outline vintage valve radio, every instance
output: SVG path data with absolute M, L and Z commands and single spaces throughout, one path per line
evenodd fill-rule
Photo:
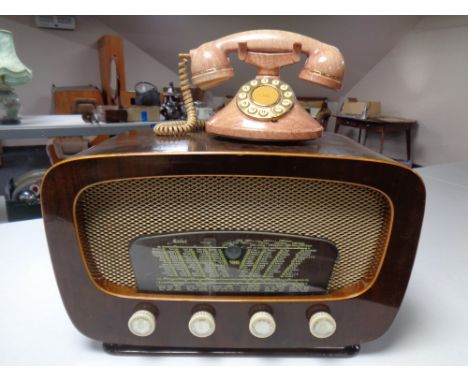
M 375 153 L 345 137 L 333 134 L 322 134 L 323 128 L 299 106 L 290 87 L 279 79 L 279 67 L 299 61 L 301 52 L 309 56 L 299 78 L 331 88 L 339 88 L 345 65 L 337 49 L 301 35 L 279 31 L 256 31 L 237 34 L 208 43 L 182 57 L 179 69 L 188 121 L 160 123 L 153 131 L 128 132 L 54 166 L 43 179 L 42 199 L 43 215 L 55 274 L 66 309 L 75 326 L 85 335 L 103 342 L 109 352 L 172 353 L 296 353 L 348 355 L 358 352 L 360 344 L 381 336 L 390 326 L 400 306 L 410 276 L 423 217 L 425 193 L 421 179 L 408 168 Z M 195 131 L 203 125 L 196 120 L 186 70 L 187 60 L 192 59 L 192 80 L 205 90 L 233 76 L 226 53 L 238 51 L 240 59 L 259 68 L 257 77 L 243 86 L 231 103 L 205 123 L 207 132 Z
M 156 137 L 150 132 L 126 133 L 89 150 L 81 156 L 60 163 L 52 168 L 44 179 L 42 197 L 45 226 L 55 272 L 66 309 L 76 327 L 87 336 L 106 343 L 107 349 L 149 352 L 165 351 L 182 352 L 276 352 L 353 353 L 359 345 L 382 335 L 393 321 L 404 295 L 415 255 L 424 209 L 424 187 L 419 177 L 408 168 L 388 160 L 340 135 L 325 134 L 321 139 L 298 145 L 257 145 L 210 137 L 202 132 L 178 138 Z

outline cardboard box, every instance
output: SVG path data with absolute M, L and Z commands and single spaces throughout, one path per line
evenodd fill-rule
M 127 122 L 134 122 L 159 121 L 160 113 L 160 106 L 133 106 L 128 108 L 127 109 Z
M 342 107 L 341 112 L 343 114 L 347 114 L 361 116 L 366 115 L 368 106 L 366 102 L 353 102 L 345 101 L 345 102 Z
M 372 116 L 376 116 L 381 114 L 381 101 L 366 101 L 358 100 L 354 98 L 350 99 L 349 98 L 342 104 L 341 114 L 353 115 L 362 118 L 364 118 Z
M 370 116 L 376 116 L 381 114 L 381 102 L 379 101 L 367 101 L 368 106 L 367 111 L 367 115 Z

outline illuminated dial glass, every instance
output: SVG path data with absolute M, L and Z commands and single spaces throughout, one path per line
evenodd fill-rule
M 130 256 L 139 291 L 175 294 L 236 295 L 309 295 L 326 293 L 330 276 L 337 256 L 337 250 L 334 244 L 327 240 L 302 236 L 273 233 L 234 231 L 209 231 L 205 232 L 190 232 L 174 234 L 142 236 L 133 241 L 130 246 Z

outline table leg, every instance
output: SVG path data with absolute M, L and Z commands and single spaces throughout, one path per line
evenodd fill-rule
M 335 123 L 335 126 L 334 133 L 338 133 L 339 131 L 340 126 L 341 126 L 338 121 L 338 119 Z
M 362 127 L 359 128 L 358 143 L 361 143 Z
M 380 151 L 379 151 L 382 155 L 383 151 L 384 143 L 385 134 L 384 130 L 385 130 L 383 126 L 381 127 L 378 128 L 378 129 L 380 133 Z
M 369 129 L 365 128 L 364 135 L 364 140 L 363 145 L 366 145 L 367 141 L 368 130 Z
M 411 128 L 409 127 L 407 127 L 405 131 L 406 137 L 407 155 L 407 159 L 410 163 L 411 159 Z

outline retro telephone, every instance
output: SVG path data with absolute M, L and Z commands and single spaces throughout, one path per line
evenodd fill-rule
M 341 52 L 336 48 L 313 39 L 296 33 L 274 30 L 258 30 L 233 34 L 204 44 L 186 54 L 179 54 L 179 73 L 182 92 L 187 113 L 187 121 L 169 121 L 158 124 L 155 128 L 156 135 L 174 135 L 188 132 L 206 127 L 207 132 L 222 136 L 248 140 L 267 141 L 297 141 L 308 140 L 320 137 L 323 130 L 322 126 L 307 113 L 298 102 L 291 87 L 280 79 L 278 71 L 281 67 L 299 62 L 302 52 L 308 56 L 304 68 L 300 71 L 299 78 L 332 89 L 340 89 L 345 66 Z M 218 85 L 234 76 L 234 71 L 231 66 L 228 54 L 237 50 L 239 60 L 256 66 L 258 70 L 256 78 L 242 85 L 233 100 L 224 108 L 213 116 L 205 123 L 197 120 L 190 89 L 187 65 L 191 59 L 192 83 L 205 91 Z

